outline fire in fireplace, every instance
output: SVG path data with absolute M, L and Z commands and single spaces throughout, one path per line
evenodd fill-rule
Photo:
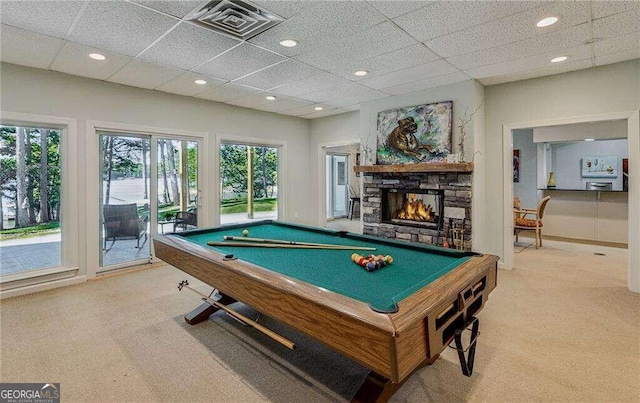
M 443 227 L 444 203 L 444 190 L 432 189 L 425 190 L 419 189 L 404 190 L 396 189 L 383 190 L 382 205 L 382 221 L 389 223 L 400 224 L 441 230 Z

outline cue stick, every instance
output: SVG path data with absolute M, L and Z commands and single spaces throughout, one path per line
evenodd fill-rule
M 352 246 L 334 245 L 326 245 L 322 246 L 318 245 L 309 245 L 269 243 L 234 242 L 221 242 L 209 241 L 206 245 L 213 246 L 247 247 L 268 248 L 282 248 L 315 249 L 345 250 L 368 250 L 370 251 L 375 250 L 377 248 Z
M 272 239 L 252 238 L 244 237 L 224 236 L 223 239 L 225 240 L 247 242 L 263 243 L 272 244 L 295 245 L 319 246 L 340 247 L 346 247 L 345 245 L 327 244 L 319 243 L 303 242 L 283 240 Z M 376 248 L 368 247 L 359 247 L 356 246 L 352 247 L 348 247 L 349 249 L 368 250 L 376 250 Z
M 178 288 L 180 291 L 183 287 L 188 289 L 201 296 L 204 301 L 224 311 L 236 319 L 252 327 L 268 336 L 292 350 L 296 348 L 296 344 L 280 335 L 250 319 L 236 311 L 229 308 L 225 305 L 218 302 L 212 299 L 206 295 L 189 286 L 186 280 L 179 284 Z

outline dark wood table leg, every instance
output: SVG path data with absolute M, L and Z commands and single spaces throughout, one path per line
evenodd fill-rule
M 184 316 L 185 321 L 190 325 L 194 325 L 204 321 L 208 320 L 209 316 L 214 313 L 220 309 L 206 302 L 205 302 Z M 228 305 L 238 301 L 222 293 L 219 293 L 220 298 L 216 300 L 215 296 L 211 297 L 224 305 Z
M 439 355 L 434 356 L 436 357 L 425 359 L 419 366 L 414 369 L 410 375 L 404 378 L 404 380 L 398 383 L 394 383 L 383 376 L 371 371 L 358 391 L 351 401 L 353 403 L 386 403 L 396 391 L 418 370 L 428 365 L 430 365 L 438 359 Z

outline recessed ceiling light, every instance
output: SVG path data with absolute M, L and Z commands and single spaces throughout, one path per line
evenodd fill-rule
M 596 140 L 592 138 L 588 138 L 583 141 L 592 141 Z
M 271 101 L 276 99 L 276 97 L 271 95 L 267 96 L 266 95 L 266 99 Z
M 195 83 L 199 85 L 203 85 L 207 83 L 208 82 L 202 79 L 198 79 L 194 81 Z
M 551 59 L 552 64 L 553 63 L 556 63 L 565 61 L 569 58 L 566 56 L 561 56 Z
M 297 41 L 290 39 L 284 39 L 279 42 L 280 45 L 286 47 L 295 47 L 298 43 Z
M 364 70 L 359 70 L 354 72 L 354 74 L 357 76 L 364 76 L 368 74 L 368 71 Z
M 536 26 L 539 27 L 546 27 L 552 25 L 558 21 L 558 19 L 559 18 L 551 16 L 553 17 L 547 17 L 537 22 Z
M 319 111 L 323 110 L 323 107 L 319 106 L 318 106 L 314 108 L 314 110 Z
M 99 53 L 91 53 L 90 52 L 89 57 L 95 60 L 99 60 L 101 61 L 106 59 L 106 56 L 103 55 Z

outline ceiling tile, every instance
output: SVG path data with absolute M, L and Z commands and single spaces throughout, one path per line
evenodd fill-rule
M 301 96 L 302 99 L 318 102 L 323 102 L 327 100 L 345 97 L 350 97 L 362 95 L 371 92 L 371 89 L 365 86 L 355 83 L 348 83 L 350 84 L 330 88 Z
M 640 48 L 632 49 L 623 52 L 609 54 L 602 56 L 596 56 L 595 61 L 595 65 L 599 66 L 621 62 L 640 58 Z
M 584 69 L 592 67 L 592 63 L 591 60 L 580 60 L 572 63 L 559 63 L 558 65 L 554 65 L 532 70 L 497 76 L 486 78 L 480 80 L 483 84 L 487 86 L 535 78 Z
M 358 95 L 352 96 L 338 97 L 325 101 L 326 104 L 338 107 L 343 107 L 382 98 L 390 96 L 387 93 L 379 91 L 373 90 L 369 90 L 371 91 Z
M 64 46 L 55 59 L 50 68 L 53 70 L 69 74 L 92 78 L 96 79 L 105 80 L 121 68 L 131 60 L 131 57 L 103 51 L 102 50 L 71 42 L 66 42 Z M 99 61 L 89 58 L 88 55 L 94 52 L 100 53 L 106 56 L 106 60 Z
M 149 89 L 153 89 L 183 74 L 185 72 L 180 70 L 148 63 L 138 59 L 136 59 L 124 67 L 107 80 L 107 81 Z
M 593 34 L 594 38 L 607 38 L 622 35 L 640 30 L 640 11 L 636 10 L 615 15 L 593 21 Z
M 455 72 L 457 70 L 450 64 L 442 59 L 437 61 L 386 74 L 377 77 L 373 77 L 358 82 L 370 88 L 381 89 L 396 86 L 421 80 L 428 78 Z
M 279 112 L 314 104 L 311 102 L 293 98 L 279 99 L 274 102 L 257 106 L 256 109 L 271 112 Z
M 50 64 L 63 45 L 64 41 L 60 39 L 5 25 L 0 25 L 0 60 L 3 62 L 38 68 L 46 69 Z
M 423 41 L 434 38 L 511 15 L 542 5 L 541 1 L 497 1 L 493 2 L 483 1 L 476 2 L 462 1 L 442 1 L 419 10 L 393 19 L 398 25 L 419 41 Z
M 164 13 L 180 18 L 182 18 L 201 4 L 204 2 L 201 0 L 183 0 L 175 1 L 177 0 L 168 1 L 146 0 L 132 0 L 134 2 Z
M 91 46 L 126 55 L 135 56 L 156 40 L 174 25 L 178 20 L 130 3 L 110 1 L 88 1 L 84 11 L 72 30 L 68 39 Z
M 342 86 L 352 82 L 328 73 L 322 73 L 322 74 L 310 77 L 275 88 L 272 91 L 276 93 L 291 96 L 300 96 L 333 87 Z
M 140 58 L 156 63 L 183 69 L 189 70 L 201 64 L 219 54 L 239 44 L 240 40 L 228 37 L 198 26 L 189 23 L 183 22 L 159 41 L 140 55 Z
M 455 72 L 453 73 L 439 76 L 391 87 L 382 89 L 384 92 L 393 95 L 400 95 L 445 85 L 452 84 L 458 82 L 470 80 L 469 76 L 462 72 Z
M 202 74 L 186 73 L 160 86 L 155 88 L 157 90 L 170 93 L 187 96 L 193 96 L 225 83 L 225 81 L 203 76 Z M 204 85 L 196 84 L 194 81 L 199 79 L 203 79 L 208 82 Z
M 227 83 L 227 84 L 213 88 L 197 95 L 196 97 L 210 100 L 214 101 L 225 102 L 230 100 L 235 99 L 248 95 L 259 92 L 261 91 L 258 89 L 232 83 Z
M 315 3 L 311 1 L 293 1 L 271 0 L 252 0 L 251 3 L 286 19 L 292 17 L 299 12 L 305 8 L 312 6 Z
M 590 60 L 591 56 L 591 49 L 590 45 L 583 45 L 575 47 L 526 57 L 501 63 L 489 65 L 464 71 L 470 76 L 479 79 L 494 76 L 503 75 L 547 67 L 552 65 L 551 59 L 558 56 L 568 56 L 570 62 L 588 59 Z
M 560 31 L 554 31 L 546 34 L 499 46 L 474 52 L 447 58 L 449 62 L 459 69 L 464 70 L 482 66 L 506 61 L 560 49 L 578 46 L 584 44 L 590 37 L 590 32 L 588 24 L 582 24 Z
M 614 53 L 618 53 L 639 48 L 640 46 L 640 32 L 636 32 L 629 34 L 595 42 L 594 45 L 594 52 L 596 57 Z
M 0 4 L 0 23 L 56 37 L 63 38 L 65 37 L 74 20 L 81 9 L 83 1 L 2 1 Z
M 275 103 L 277 100 L 269 100 L 265 97 L 273 94 L 267 91 L 262 91 L 257 93 L 248 95 L 225 102 L 232 105 L 244 107 L 251 108 L 264 104 Z
M 592 4 L 593 16 L 594 20 L 616 14 L 634 10 L 636 11 L 640 10 L 640 2 L 636 0 L 634 1 L 593 1 Z
M 316 111 L 314 107 L 321 107 L 326 108 L 322 112 L 326 112 L 326 111 L 335 109 L 334 107 L 323 104 L 317 103 L 313 103 L 308 105 L 291 109 L 285 110 L 280 113 L 293 116 L 298 116 L 321 112 L 321 111 Z
M 333 109 L 329 110 L 317 111 L 311 114 L 298 116 L 307 119 L 311 119 L 318 118 L 335 115 L 345 113 L 349 111 L 350 110 L 340 109 Z
M 440 58 L 434 53 L 427 48 L 421 42 L 401 49 L 367 59 L 351 62 L 335 69 L 331 70 L 332 73 L 354 81 L 359 81 L 364 79 L 378 76 L 395 71 L 431 62 Z M 358 70 L 365 70 L 369 72 L 368 76 L 359 77 L 352 74 Z
M 313 6 L 305 8 L 289 19 L 266 31 L 250 39 L 249 42 L 277 52 L 287 56 L 293 56 L 310 50 L 324 44 L 332 38 L 342 38 L 363 30 L 385 20 L 385 17 L 374 8 L 364 2 L 338 1 L 314 1 Z M 278 44 L 283 39 L 294 39 L 298 41 L 298 46 L 291 48 L 285 48 Z
M 356 61 L 373 57 L 412 45 L 417 42 L 391 22 L 385 22 L 350 37 L 332 41 L 329 41 L 324 45 L 306 53 L 296 56 L 296 59 L 325 70 L 345 65 Z
M 589 2 L 576 1 L 574 2 L 560 2 L 548 3 L 543 6 L 521 13 L 450 34 L 432 40 L 428 40 L 424 43 L 432 50 L 443 57 L 447 57 L 474 52 L 537 36 L 549 32 L 565 29 L 588 21 Z M 535 24 L 542 18 L 549 15 L 557 15 L 561 17 L 560 21 L 546 28 L 537 28 Z M 500 2 L 495 4 L 504 4 Z
M 370 4 L 388 18 L 394 18 L 414 11 L 420 8 L 434 4 L 437 1 L 433 0 L 409 1 L 382 1 L 374 0 L 367 2 Z
M 284 84 L 297 81 L 311 76 L 320 74 L 321 71 L 298 61 L 291 59 L 276 65 L 259 71 L 236 81 L 239 85 L 240 84 L 262 89 L 268 89 L 280 86 Z
M 193 70 L 213 77 L 217 77 L 227 80 L 232 80 L 243 76 L 285 60 L 286 58 L 273 52 L 259 48 L 246 42 L 226 52 Z

